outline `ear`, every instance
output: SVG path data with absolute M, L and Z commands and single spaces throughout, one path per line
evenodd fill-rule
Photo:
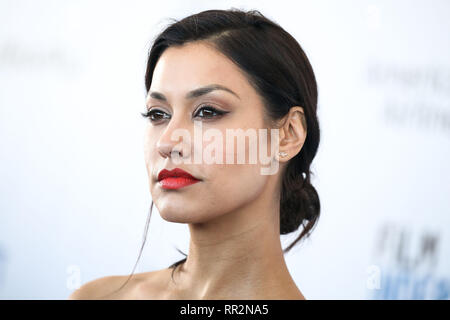
M 279 152 L 284 152 L 288 155 L 284 157 L 279 157 L 281 161 L 287 161 L 297 155 L 300 151 L 303 146 L 306 139 L 307 133 L 306 119 L 303 108 L 299 106 L 293 106 L 290 110 L 288 114 L 284 118 L 284 123 L 280 129 L 279 134 L 280 143 L 279 146 Z

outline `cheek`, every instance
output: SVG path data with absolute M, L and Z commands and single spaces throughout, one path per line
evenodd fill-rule
M 257 199 L 263 192 L 267 184 L 269 176 L 261 174 L 261 168 L 266 166 L 260 164 L 258 151 L 260 147 L 258 145 L 259 143 L 258 134 L 254 140 L 246 138 L 244 150 L 240 157 L 246 162 L 243 164 L 238 163 L 238 150 L 242 152 L 242 149 L 238 149 L 236 139 L 234 142 L 234 149 L 227 150 L 226 145 L 226 134 L 225 130 L 221 130 L 223 139 L 222 150 L 222 159 L 225 164 L 214 164 L 203 166 L 208 178 L 204 185 L 205 191 L 197 198 L 202 200 L 197 205 L 195 214 L 203 219 L 215 217 L 237 209 Z M 256 163 L 249 163 L 250 154 L 256 150 Z M 227 164 L 227 151 L 230 151 L 228 155 L 234 163 Z M 243 124 L 241 127 L 245 131 L 250 127 Z M 250 142 L 253 146 L 253 149 L 249 146 Z M 255 132 L 259 132 L 256 127 Z
M 217 171 L 216 175 L 210 183 L 207 191 L 203 197 L 207 202 L 207 207 L 203 214 L 210 217 L 215 217 L 235 211 L 255 201 L 263 192 L 267 183 L 267 176 L 263 176 L 259 174 L 259 168 L 255 165 L 236 165 L 223 166 Z
M 153 172 L 153 167 L 157 162 L 157 158 L 160 157 L 158 151 L 157 153 L 156 144 L 156 140 L 153 138 L 156 136 L 154 132 L 151 132 L 148 130 L 145 135 L 143 143 L 143 151 L 145 163 L 149 176 L 150 179 Z
M 230 164 L 220 168 L 217 172 L 216 176 L 211 183 L 211 191 L 210 196 L 212 205 L 220 203 L 222 211 L 231 211 L 248 203 L 256 199 L 264 190 L 267 180 L 267 176 L 264 176 L 259 173 L 259 166 L 246 164 Z
M 151 132 L 150 128 L 147 128 L 147 129 L 144 136 L 143 143 L 143 147 L 145 160 L 148 165 L 150 160 L 151 160 L 151 156 L 155 154 L 155 144 L 156 146 L 153 136 L 154 138 L 154 133 Z

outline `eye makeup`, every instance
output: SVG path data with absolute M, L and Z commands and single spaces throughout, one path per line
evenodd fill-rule
M 230 112 L 231 111 L 226 111 L 216 108 L 210 104 L 206 103 L 199 106 L 194 113 L 193 117 L 199 117 L 206 120 L 213 119 L 217 119 Z M 149 119 L 150 122 L 155 124 L 165 119 L 169 119 L 172 117 L 164 111 L 156 108 L 152 108 L 145 113 L 141 113 L 142 116 Z

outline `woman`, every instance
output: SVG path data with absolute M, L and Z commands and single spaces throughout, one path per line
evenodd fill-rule
M 289 274 L 283 255 L 303 238 L 309 235 L 319 216 L 320 206 L 318 194 L 310 182 L 310 166 L 318 148 L 320 135 L 317 114 L 317 86 L 312 68 L 305 54 L 295 39 L 278 25 L 255 10 L 247 12 L 236 9 L 224 10 L 207 10 L 175 22 L 166 28 L 155 40 L 149 54 L 145 79 L 147 95 L 145 116 L 149 120 L 145 145 L 145 157 L 152 199 L 150 217 L 154 202 L 162 217 L 168 221 L 189 224 L 190 244 L 187 257 L 162 270 L 124 276 L 108 276 L 87 283 L 73 293 L 71 299 L 306 299 Z M 238 163 L 239 152 L 248 160 L 255 140 L 241 149 L 227 149 L 224 143 L 217 144 L 213 152 L 208 153 L 205 135 L 193 143 L 185 135 L 195 136 L 199 127 L 218 137 L 226 137 L 227 130 L 247 130 L 259 133 L 274 130 L 279 134 L 264 140 L 258 140 L 258 148 L 280 151 L 270 156 L 270 166 L 276 164 L 276 170 L 262 175 L 263 163 Z M 235 162 L 190 161 L 200 150 L 211 156 L 225 155 Z M 287 234 L 297 230 L 301 225 L 303 230 L 295 241 L 283 250 L 279 234 Z

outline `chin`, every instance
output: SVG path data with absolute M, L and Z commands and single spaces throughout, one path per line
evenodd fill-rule
M 156 205 L 160 214 L 161 218 L 169 222 L 180 223 L 196 223 L 203 222 L 208 220 L 205 216 L 198 213 L 200 212 L 199 208 L 191 208 L 184 206 L 175 205 L 173 204 L 164 204 L 161 206 Z
M 162 218 L 166 221 L 176 223 L 192 224 L 193 223 L 202 223 L 206 222 L 212 218 L 212 217 L 207 218 L 196 215 L 191 215 L 185 212 L 177 212 L 175 213 L 166 214 L 160 213 L 160 214 Z
M 167 212 L 160 212 L 160 214 L 161 218 L 165 220 L 165 221 L 177 223 L 189 223 L 190 221 L 183 213 L 175 212 L 165 213 Z
M 199 209 L 189 209 L 185 207 L 185 208 L 179 210 L 175 210 L 166 208 L 161 211 L 158 210 L 161 217 L 165 220 L 169 222 L 182 223 L 203 223 L 208 221 L 214 219 L 216 215 L 209 214 L 205 214 L 201 213 Z

